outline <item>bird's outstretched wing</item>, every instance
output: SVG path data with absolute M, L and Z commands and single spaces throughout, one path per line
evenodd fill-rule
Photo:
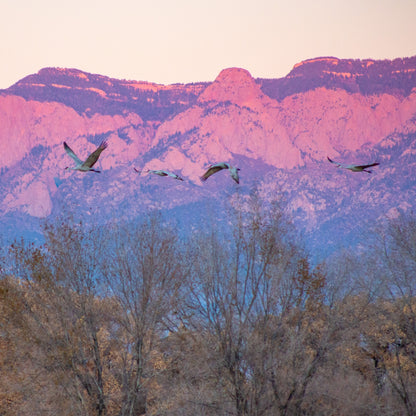
M 56 186 L 58 188 L 63 182 L 60 178 L 56 177 L 53 178 Z
M 83 164 L 85 166 L 91 168 L 97 161 L 102 151 L 106 149 L 108 145 L 106 141 L 103 141 L 95 151 L 89 155 L 87 159 Z
M 214 165 L 211 165 L 208 169 L 201 177 L 202 182 L 203 181 L 206 181 L 210 176 L 223 169 L 227 168 L 228 167 L 223 164 L 218 164 Z
M 73 151 L 64 140 L 63 146 L 64 144 L 64 148 L 67 154 L 74 160 L 77 165 L 81 165 L 83 163 L 77 156 Z
M 238 184 L 239 184 L 239 179 L 238 170 L 240 169 L 233 167 L 228 170 L 230 170 L 230 174 L 233 180 Z
M 339 167 L 343 166 L 339 163 L 334 161 L 328 157 L 327 156 L 328 161 L 334 164 Z
M 381 163 L 376 162 L 375 163 L 364 165 L 356 165 L 356 167 L 360 169 L 364 169 L 375 166 L 377 166 Z

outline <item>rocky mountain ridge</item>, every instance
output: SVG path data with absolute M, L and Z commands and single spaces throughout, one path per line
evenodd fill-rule
M 206 83 L 163 85 L 149 82 L 121 80 L 111 78 L 100 75 L 87 73 L 76 69 L 56 68 L 43 68 L 38 73 L 27 76 L 13 85 L 5 91 L 22 97 L 26 99 L 41 102 L 48 102 L 53 101 L 62 103 L 80 113 L 90 116 L 97 113 L 107 115 L 115 115 L 127 112 L 138 113 L 143 120 L 162 120 L 182 110 L 195 102 L 197 97 L 205 87 Z
M 364 230 L 371 223 L 414 207 L 416 172 L 414 157 L 416 146 L 416 57 L 389 61 L 361 61 L 318 58 L 300 63 L 285 78 L 274 80 L 254 79 L 248 71 L 240 68 L 227 68 L 211 83 L 161 85 L 144 82 L 117 80 L 72 69 L 47 68 L 25 78 L 0 94 L 0 222 L 9 233 L 36 231 L 42 218 L 56 216 L 66 209 L 81 218 L 99 218 L 104 223 L 116 217 L 128 220 L 151 208 L 170 210 L 178 217 L 194 218 L 194 228 L 207 215 L 206 206 L 214 216 L 217 201 L 224 201 L 235 192 L 247 192 L 256 184 L 268 198 L 283 195 L 298 225 L 307 232 L 312 246 L 323 239 L 334 247 L 345 241 L 353 242 L 358 230 Z M 63 150 L 62 141 L 67 141 L 80 157 L 86 157 L 104 138 L 110 143 L 98 162 L 101 175 L 64 171 L 71 162 Z M 208 164 L 226 160 L 241 167 L 241 186 L 235 185 L 223 171 L 202 185 L 199 178 Z M 380 161 L 380 167 L 371 175 L 338 170 L 326 161 L 327 156 L 343 162 Z M 184 183 L 147 175 L 137 176 L 132 167 L 144 169 L 169 169 L 186 178 Z
M 163 120 L 195 103 L 198 97 L 210 83 L 206 82 L 197 83 L 164 85 L 145 81 L 134 81 L 114 79 L 101 75 L 87 73 L 77 69 L 59 68 L 43 68 L 38 73 L 29 75 L 3 91 L 37 101 L 54 101 L 61 102 L 81 113 L 93 114 L 97 112 L 103 114 L 119 114 L 126 111 L 138 113 L 145 120 Z M 416 84 L 416 56 L 412 57 L 378 61 L 369 59 L 361 60 L 340 59 L 333 57 L 322 57 L 305 60 L 295 65 L 286 77 L 273 79 L 254 79 L 265 94 L 274 99 L 280 100 L 290 95 L 322 87 L 329 89 L 344 89 L 348 92 L 359 92 L 363 94 L 372 94 L 385 93 L 391 95 L 408 96 Z
M 415 87 L 416 75 L 416 56 L 404 58 L 398 58 L 393 60 L 351 59 L 340 59 L 333 57 L 322 57 L 305 60 L 295 65 L 290 73 L 284 78 L 270 80 L 266 79 L 261 80 L 263 91 L 272 98 L 280 100 L 290 95 L 321 87 L 329 89 L 342 89 L 351 93 L 359 93 L 366 95 L 388 94 L 400 97 L 408 96 Z

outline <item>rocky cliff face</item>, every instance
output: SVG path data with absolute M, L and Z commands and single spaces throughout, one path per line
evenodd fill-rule
M 415 207 L 416 155 L 416 57 L 391 61 L 345 61 L 334 58 L 320 58 L 299 63 L 285 78 L 276 80 L 256 80 L 243 68 L 224 69 L 212 83 L 164 86 L 145 82 L 116 80 L 75 70 L 49 68 L 27 77 L 0 93 L 0 213 L 4 229 L 22 232 L 37 229 L 37 220 L 69 211 L 72 215 L 108 221 L 115 217 L 128 220 L 151 208 L 165 208 L 198 222 L 205 207 L 232 194 L 237 187 L 223 171 L 202 184 L 199 178 L 210 163 L 227 160 L 241 168 L 241 192 L 247 192 L 255 183 L 268 198 L 283 194 L 298 224 L 307 231 L 312 246 L 323 239 L 335 246 L 344 241 L 357 242 L 356 233 L 375 221 Z M 110 143 L 97 162 L 102 174 L 72 172 L 63 169 L 73 162 L 64 152 L 62 144 L 66 140 L 82 160 L 104 139 Z M 363 163 L 376 160 L 381 163 L 372 175 L 339 170 L 326 161 L 327 156 L 340 161 Z M 183 182 L 133 172 L 133 167 L 144 169 L 167 169 L 179 174 L 187 180 Z

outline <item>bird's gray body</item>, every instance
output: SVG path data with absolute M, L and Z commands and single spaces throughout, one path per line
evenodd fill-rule
M 168 176 L 173 178 L 174 179 L 182 181 L 184 180 L 176 174 L 173 173 L 165 170 L 148 170 L 148 169 L 144 171 L 144 172 L 153 174 L 164 177 Z M 134 168 L 135 171 L 140 174 L 143 171 L 137 170 L 139 169 Z

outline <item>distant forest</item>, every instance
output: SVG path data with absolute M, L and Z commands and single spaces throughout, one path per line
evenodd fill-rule
M 416 218 L 412 215 L 400 216 L 374 232 L 378 235 L 371 246 L 362 245 L 361 251 L 339 253 L 314 266 L 282 203 L 265 202 L 254 192 L 234 201 L 227 214 L 230 229 L 214 225 L 209 232 L 198 231 L 187 237 L 181 237 L 174 225 L 156 212 L 146 215 L 134 224 L 115 223 L 101 227 L 87 227 L 63 215 L 61 220 L 44 225 L 45 243 L 41 246 L 20 240 L 3 249 L 1 260 L 0 301 L 0 416 L 76 415 L 259 416 L 305 415 L 416 415 Z

